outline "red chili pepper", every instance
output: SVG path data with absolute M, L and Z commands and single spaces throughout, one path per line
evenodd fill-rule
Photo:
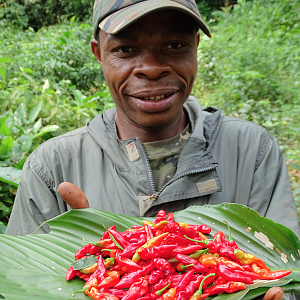
M 184 275 L 180 283 L 175 286 L 176 293 L 178 293 L 184 289 L 185 287 L 190 281 L 194 273 L 194 270 L 191 270 L 184 274 Z
M 122 253 L 119 251 L 117 251 L 116 254 L 116 259 L 119 265 L 123 266 L 132 271 L 142 270 L 141 269 L 143 268 L 137 264 L 130 259 L 126 257 L 122 257 L 120 254 Z
M 196 243 L 195 240 L 191 240 L 187 239 L 182 236 L 178 234 L 170 233 L 166 239 L 165 243 L 167 244 L 180 245 L 199 245 L 198 240 Z
M 242 265 L 246 265 L 250 264 L 255 263 L 260 267 L 270 271 L 270 268 L 267 267 L 264 262 L 260 259 L 255 257 L 254 255 L 246 253 L 241 250 L 237 249 L 235 249 L 234 252 L 235 255 L 238 260 Z
M 172 275 L 176 273 L 176 271 L 174 267 L 172 265 L 171 268 L 169 270 L 165 271 L 164 272 L 165 276 Z
M 155 226 L 155 229 L 159 230 L 163 230 L 168 223 L 169 222 L 165 220 L 163 221 L 162 221 L 156 224 L 155 224 L 154 228 Z
M 105 231 L 103 234 L 102 239 L 110 239 L 110 236 L 108 231 Z M 115 230 L 115 225 L 114 225 L 109 228 L 109 229 L 114 230 Z
M 106 258 L 104 262 L 104 265 L 106 269 L 111 269 L 114 265 L 116 261 L 114 257 L 109 257 L 111 258 Z
M 237 263 L 227 258 L 221 256 L 221 257 L 216 258 L 217 261 L 222 263 L 228 267 L 236 270 L 247 271 L 251 271 L 251 268 L 247 270 L 244 269 L 244 267 Z
M 238 272 L 218 262 L 217 267 L 218 274 L 227 280 L 230 281 L 242 282 L 248 284 L 252 284 L 253 282 L 253 281 L 250 277 L 240 274 L 235 273 Z
M 149 274 L 150 273 L 155 270 L 155 268 L 152 262 L 147 266 L 146 266 L 141 270 L 135 271 L 137 272 L 132 272 L 127 275 L 122 277 L 120 281 L 115 287 L 115 288 L 120 289 L 128 288 L 135 282 L 140 278 Z
M 148 279 L 149 284 L 153 284 L 157 282 L 161 279 L 165 277 L 165 273 L 159 270 L 156 270 L 152 271 Z
M 173 300 L 175 299 L 176 291 L 174 288 L 170 288 L 169 290 L 157 299 L 158 300 Z
M 204 277 L 203 275 L 198 275 L 200 276 L 197 276 L 196 280 L 190 281 L 183 291 L 179 292 L 176 297 L 176 300 L 185 300 L 190 298 L 199 287 Z
M 185 265 L 182 263 L 176 263 L 174 264 L 173 264 L 175 268 L 178 272 L 184 272 L 188 270 L 191 270 L 194 265 L 194 264 Z
M 155 299 L 162 295 L 165 290 L 170 286 L 171 282 L 170 280 L 167 285 L 163 288 L 160 290 L 156 291 L 152 297 L 154 299 Z
M 146 235 L 146 233 L 144 229 L 144 227 L 140 227 L 142 228 L 139 230 L 124 231 L 122 234 L 124 238 L 125 238 L 130 241 L 133 238 L 140 238 L 141 235 Z
M 68 270 L 66 274 L 66 280 L 68 280 L 68 281 L 75 277 L 78 271 L 79 270 L 74 270 L 72 265 Z
M 185 265 L 194 264 L 193 269 L 198 273 L 205 273 L 209 271 L 209 269 L 201 264 L 196 260 L 192 258 L 182 254 L 177 254 L 176 257 L 177 260 Z
M 84 287 L 80 290 L 78 291 L 74 291 L 76 292 L 72 293 L 72 296 L 75 297 L 75 294 L 78 293 L 85 293 L 89 291 L 93 288 L 98 288 L 98 282 L 97 278 L 95 278 L 85 283 Z
M 154 258 L 153 261 L 154 265 L 156 268 L 157 269 L 162 271 L 166 271 L 171 268 L 171 266 L 169 262 L 163 258 Z
M 157 224 L 162 221 L 166 221 L 166 212 L 164 210 L 160 210 L 157 214 L 156 218 L 154 222 L 156 224 Z
M 178 274 L 176 275 L 169 275 L 162 279 L 157 283 L 153 285 L 153 291 L 157 291 L 161 289 L 167 285 L 169 281 L 171 281 L 171 285 L 168 287 L 173 288 L 175 288 L 182 280 L 184 276 L 184 274 L 178 275 Z
M 232 248 L 224 244 L 220 246 L 218 254 L 221 256 L 222 256 L 226 257 L 236 262 L 240 262 L 239 261 L 236 257 L 234 253 L 235 249 Z
M 137 243 L 133 243 L 131 244 L 127 247 L 124 250 L 120 255 L 122 257 L 126 257 L 124 256 L 131 257 L 135 252 L 135 251 L 147 242 L 145 235 L 140 235 L 139 240 Z
M 109 293 L 103 292 L 99 292 L 94 286 L 90 291 L 86 291 L 85 294 L 86 294 L 92 298 L 92 299 L 97 300 L 119 300 L 119 298 Z
M 213 240 L 218 243 L 224 243 L 225 241 L 225 235 L 222 231 L 218 231 L 213 237 Z
M 227 243 L 227 245 L 234 249 L 239 249 L 239 248 L 234 240 L 232 239 L 231 234 L 231 229 L 228 223 L 228 222 L 223 220 L 223 222 L 227 224 L 228 229 L 228 233 L 229 237 Z
M 166 232 L 173 233 L 177 233 L 180 227 L 179 223 L 177 222 L 168 221 L 168 224 L 165 226 L 163 231 Z
M 137 282 L 134 282 L 126 293 L 122 300 L 134 300 L 146 294 L 148 290 L 148 283 L 147 279 L 143 277 L 144 278 L 140 278 Z
M 87 282 L 89 281 L 92 274 L 83 274 L 80 276 L 79 277 Z
M 153 238 L 154 236 L 152 230 L 150 226 L 146 224 L 144 227 L 145 227 L 146 237 L 147 235 L 147 241 Z
M 199 244 L 197 245 L 192 245 L 182 246 L 178 246 L 172 251 L 172 255 L 176 256 L 176 254 L 190 254 L 198 250 L 204 249 L 205 245 Z
M 179 233 L 184 236 L 185 235 L 192 239 L 196 238 L 194 237 L 199 237 L 199 236 L 198 232 L 195 229 L 191 228 L 185 228 L 181 226 L 180 226 L 178 230 Z
M 169 213 L 168 213 L 167 217 L 167 221 L 170 222 L 174 222 L 174 220 L 173 213 L 171 212 Z
M 195 229 L 197 231 L 201 232 L 203 234 L 209 234 L 211 232 L 211 228 L 208 226 L 204 224 L 196 225 L 194 225 L 188 224 L 189 227 Z
M 92 244 L 88 244 L 78 250 L 75 255 L 75 259 L 77 260 L 82 258 L 88 254 L 89 254 L 89 252 L 93 245 Z
M 156 258 L 168 255 L 178 246 L 174 245 L 163 245 L 161 246 L 154 246 L 151 248 L 140 248 L 138 251 L 138 253 L 143 260 L 151 259 L 152 258 Z
M 120 280 L 120 276 L 119 272 L 115 271 L 108 271 L 107 273 L 107 277 L 102 280 L 98 286 L 100 288 L 110 288 L 115 286 Z
M 215 257 L 213 255 L 209 254 L 205 254 L 203 255 L 199 258 L 199 262 L 204 266 L 209 268 L 210 267 L 216 266 L 217 265 L 217 261 Z
M 110 294 L 115 296 L 119 298 L 123 298 L 126 292 L 127 291 L 125 291 L 121 289 L 109 288 L 111 289 L 106 289 L 102 291 L 105 292 L 110 293 Z
M 87 282 L 87 283 L 89 282 L 95 278 L 100 282 L 106 277 L 106 269 L 103 261 L 102 256 L 99 256 L 97 264 L 97 270 L 92 274 Z
M 283 270 L 273 271 L 269 271 L 260 267 L 255 263 L 254 262 L 251 266 L 254 273 L 255 273 L 261 278 L 259 279 L 269 280 L 278 279 L 288 275 L 293 271 L 289 270 Z
M 129 246 L 130 245 L 129 241 L 128 241 L 123 237 L 121 233 L 117 232 L 116 230 L 108 229 L 107 231 L 111 234 L 120 245 L 123 248 L 125 248 Z
M 142 246 L 136 251 L 132 258 L 132 259 L 134 262 L 138 262 L 140 259 L 141 258 L 138 252 L 143 248 L 150 248 L 154 246 L 158 246 L 168 235 L 170 233 L 166 232 L 158 236 L 156 236 L 149 240 Z
M 239 282 L 231 281 L 224 284 L 212 286 L 204 290 L 204 293 L 208 293 L 209 295 L 213 295 L 222 293 L 224 292 L 229 293 L 233 293 L 241 290 L 245 290 L 246 288 L 246 287 L 245 283 Z
M 204 293 L 203 295 L 202 291 L 204 283 L 206 283 L 207 279 L 210 277 L 214 277 L 215 275 L 215 273 L 212 273 L 202 278 L 200 285 L 198 290 L 194 292 L 194 293 L 189 300 L 200 300 L 205 298 L 210 294 L 205 293 L 206 297 L 203 297 Z

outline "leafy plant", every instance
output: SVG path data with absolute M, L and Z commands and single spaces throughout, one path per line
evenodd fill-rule
M 221 109 L 225 115 L 230 115 L 255 122 L 267 128 L 277 139 L 287 158 L 299 157 L 300 99 L 300 72 L 297 41 L 300 37 L 300 2 L 295 0 L 272 1 L 262 0 L 249 1 L 239 0 L 229 15 L 221 11 L 217 13 L 218 23 L 211 27 L 213 38 L 209 39 L 204 36 L 198 50 L 199 69 L 193 92 L 203 106 L 215 106 Z
M 72 292 L 81 289 L 84 283 L 79 278 L 66 282 L 65 275 L 67 270 L 73 261 L 74 253 L 84 245 L 82 238 L 92 241 L 97 241 L 102 233 L 111 226 L 115 225 L 117 231 L 123 231 L 136 224 L 140 224 L 142 219 L 121 215 L 117 215 L 94 209 L 86 209 L 82 210 L 72 210 L 47 222 L 51 229 L 51 233 L 43 235 L 29 235 L 25 237 L 15 237 L 0 235 L 0 294 L 8 299 L 32 299 L 33 296 L 37 296 L 41 299 L 72 299 Z M 260 217 L 258 213 L 242 205 L 226 203 L 220 205 L 212 206 L 192 207 L 174 214 L 175 220 L 192 224 L 203 223 L 211 227 L 213 234 L 220 230 L 227 234 L 227 227 L 221 220 L 227 220 L 232 228 L 232 236 L 243 250 L 263 259 L 268 266 L 274 269 L 290 269 L 294 271 L 285 279 L 256 286 L 249 287 L 245 290 L 233 295 L 229 294 L 218 296 L 217 299 L 227 300 L 232 299 L 252 299 L 266 292 L 268 286 L 278 286 L 283 285 L 283 289 L 287 292 L 300 292 L 300 262 L 298 250 L 300 246 L 299 240 L 291 230 L 266 218 Z M 256 238 L 258 232 L 260 236 L 265 236 L 268 243 Z M 82 299 L 87 298 L 84 294 L 78 294 L 75 298 Z
M 19 77 L 10 79 L 7 75 L 5 65 L 13 61 L 6 58 L 0 58 L 0 106 L 3 113 L 0 117 L 0 220 L 0 233 L 4 233 L 4 228 L 7 224 L 20 178 L 23 165 L 29 154 L 40 144 L 48 139 L 84 125 L 97 115 L 104 109 L 111 107 L 113 102 L 105 86 L 95 94 L 90 96 L 86 96 L 74 86 L 70 85 L 70 81 L 61 81 L 57 84 L 51 83 L 47 78 L 43 85 L 33 79 L 34 71 L 29 68 L 20 68 Z

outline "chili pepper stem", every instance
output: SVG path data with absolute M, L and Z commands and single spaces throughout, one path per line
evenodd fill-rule
M 201 296 L 202 293 L 202 287 L 205 281 L 208 277 L 215 276 L 215 273 L 211 273 L 213 274 L 210 274 L 204 277 L 201 282 L 199 287 L 198 292 Z
M 116 240 L 112 234 L 108 231 L 107 231 L 111 239 L 114 243 L 120 250 L 124 250 L 124 249 Z
M 200 243 L 204 243 L 207 247 L 207 245 L 210 240 L 209 239 L 202 241 L 192 239 L 185 235 L 183 235 L 186 239 L 196 242 Z
M 88 244 L 93 244 L 91 245 L 97 246 L 96 243 L 88 242 L 90 241 L 85 240 L 85 238 L 82 238 L 83 241 Z
M 75 297 L 75 294 L 80 293 L 84 293 L 86 291 L 86 287 L 84 287 L 84 288 L 78 291 L 76 291 L 72 293 L 72 297 Z
M 231 229 L 227 221 L 223 220 L 223 222 L 227 225 L 228 229 L 228 234 L 229 236 L 228 241 L 233 241 L 232 237 L 231 236 Z
M 161 296 L 164 291 L 170 286 L 171 282 L 169 279 L 169 283 L 166 285 L 168 286 L 166 286 L 160 290 L 156 291 L 156 294 L 159 296 Z

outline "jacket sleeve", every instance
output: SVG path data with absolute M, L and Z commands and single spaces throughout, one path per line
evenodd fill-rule
M 22 172 L 21 180 L 18 189 L 13 208 L 6 232 L 6 234 L 17 236 L 18 235 L 23 236 L 30 234 L 46 221 L 66 211 L 66 206 L 63 202 L 59 202 L 56 197 L 55 192 L 51 186 L 51 180 L 45 176 L 41 167 L 35 162 L 34 157 L 30 156 L 25 163 Z M 50 230 L 48 225 L 44 223 L 36 232 L 37 234 L 44 233 L 48 233 Z
M 282 151 L 273 137 L 270 134 L 269 137 L 262 146 L 256 161 L 256 168 L 253 179 L 251 193 L 250 191 L 249 206 L 251 207 L 262 215 L 291 229 L 298 237 L 300 236 L 298 215 L 293 195 L 284 155 Z

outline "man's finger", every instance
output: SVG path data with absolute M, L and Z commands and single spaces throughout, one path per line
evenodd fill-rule
M 65 202 L 73 209 L 78 209 L 89 208 L 89 203 L 85 194 L 78 187 L 73 184 L 69 182 L 63 182 L 58 186 L 57 190 L 60 195 Z
M 269 289 L 263 298 L 263 300 L 282 300 L 283 298 L 284 292 L 282 288 L 278 287 L 273 287 Z

